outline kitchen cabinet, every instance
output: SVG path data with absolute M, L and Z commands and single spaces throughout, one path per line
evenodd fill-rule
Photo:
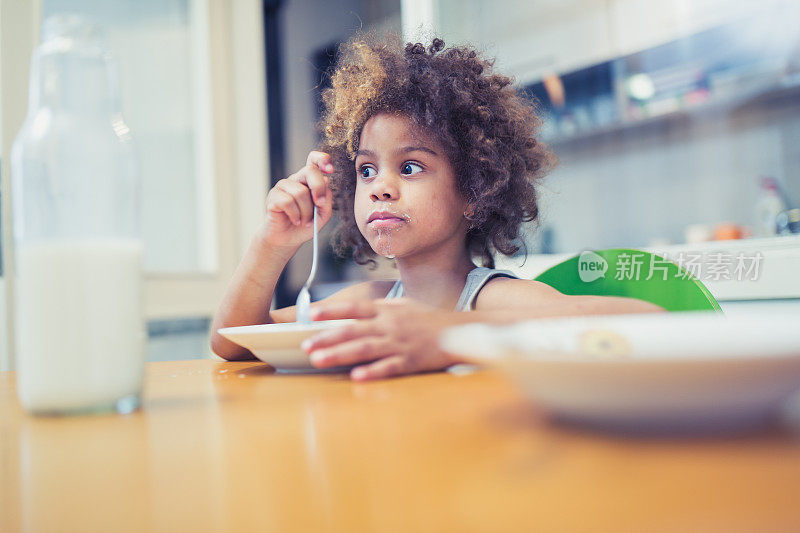
M 608 59 L 612 53 L 606 1 L 600 0 L 582 0 L 527 2 L 511 0 L 489 3 L 476 0 L 438 0 L 435 26 L 448 44 L 466 42 L 485 49 L 489 56 L 497 56 L 498 71 L 514 74 L 519 84 L 524 85 L 540 79 L 547 74 L 572 70 Z
M 788 7 L 792 3 L 785 0 L 740 0 L 735 2 L 728 0 L 610 0 L 608 6 L 612 53 L 616 56 L 627 55 L 696 33 L 717 26 L 733 22 Z
M 418 24 L 429 25 L 450 44 L 464 42 L 484 48 L 490 56 L 497 56 L 497 69 L 513 74 L 520 85 L 527 85 L 553 73 L 560 74 L 660 45 L 714 27 L 750 18 L 762 25 L 779 26 L 800 18 L 800 2 L 789 0 L 551 0 L 534 1 L 502 0 L 490 3 L 479 0 L 431 0 L 433 20 L 418 20 Z

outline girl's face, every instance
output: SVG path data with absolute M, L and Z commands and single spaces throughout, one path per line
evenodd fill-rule
M 379 114 L 369 118 L 362 131 L 355 163 L 357 184 L 355 194 L 354 213 L 359 230 L 376 252 L 387 257 L 403 257 L 422 252 L 437 250 L 445 246 L 463 250 L 467 228 L 464 212 L 466 204 L 457 189 L 454 171 L 440 144 L 420 131 L 409 118 L 399 115 Z

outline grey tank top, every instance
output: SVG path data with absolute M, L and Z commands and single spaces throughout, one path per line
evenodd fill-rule
M 481 290 L 490 279 L 497 277 L 505 277 L 517 279 L 519 277 L 507 270 L 497 270 L 484 267 L 476 267 L 469 273 L 463 290 L 455 307 L 454 311 L 471 311 L 475 300 Z M 398 279 L 395 283 L 385 298 L 385 300 L 400 298 L 404 296 L 404 289 L 402 283 Z

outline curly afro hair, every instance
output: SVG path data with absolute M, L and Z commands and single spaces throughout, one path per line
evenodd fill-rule
M 533 185 L 555 165 L 555 156 L 537 137 L 541 123 L 533 103 L 515 90 L 509 77 L 492 72 L 493 61 L 481 58 L 476 51 L 467 47 L 446 47 L 441 39 L 435 38 L 427 48 L 421 43 L 402 44 L 397 38 L 369 34 L 358 36 L 340 47 L 338 60 L 331 74 L 331 87 L 323 91 L 324 112 L 319 125 L 322 136 L 321 150 L 331 154 L 336 171 L 329 177 L 334 196 L 334 209 L 342 215 L 334 239 L 334 250 L 342 256 L 351 251 L 358 264 L 374 263 L 374 252 L 358 229 L 353 214 L 356 179 L 353 165 L 362 129 L 369 118 L 379 113 L 389 112 L 407 116 L 441 143 L 455 171 L 460 192 L 468 203 L 466 217 L 470 221 L 465 246 L 488 267 L 494 267 L 493 251 L 510 256 L 518 251 L 520 225 L 538 217 L 537 195 Z

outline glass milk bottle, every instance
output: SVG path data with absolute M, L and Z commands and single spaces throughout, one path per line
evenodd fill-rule
M 122 118 L 115 67 L 100 30 L 75 16 L 50 18 L 43 24 L 42 41 L 32 57 L 28 114 L 11 152 L 12 197 L 15 256 L 15 334 L 19 399 L 29 412 L 44 414 L 114 411 L 130 412 L 138 406 L 142 387 L 145 343 L 141 275 L 142 251 L 139 208 L 140 184 L 129 130 Z

